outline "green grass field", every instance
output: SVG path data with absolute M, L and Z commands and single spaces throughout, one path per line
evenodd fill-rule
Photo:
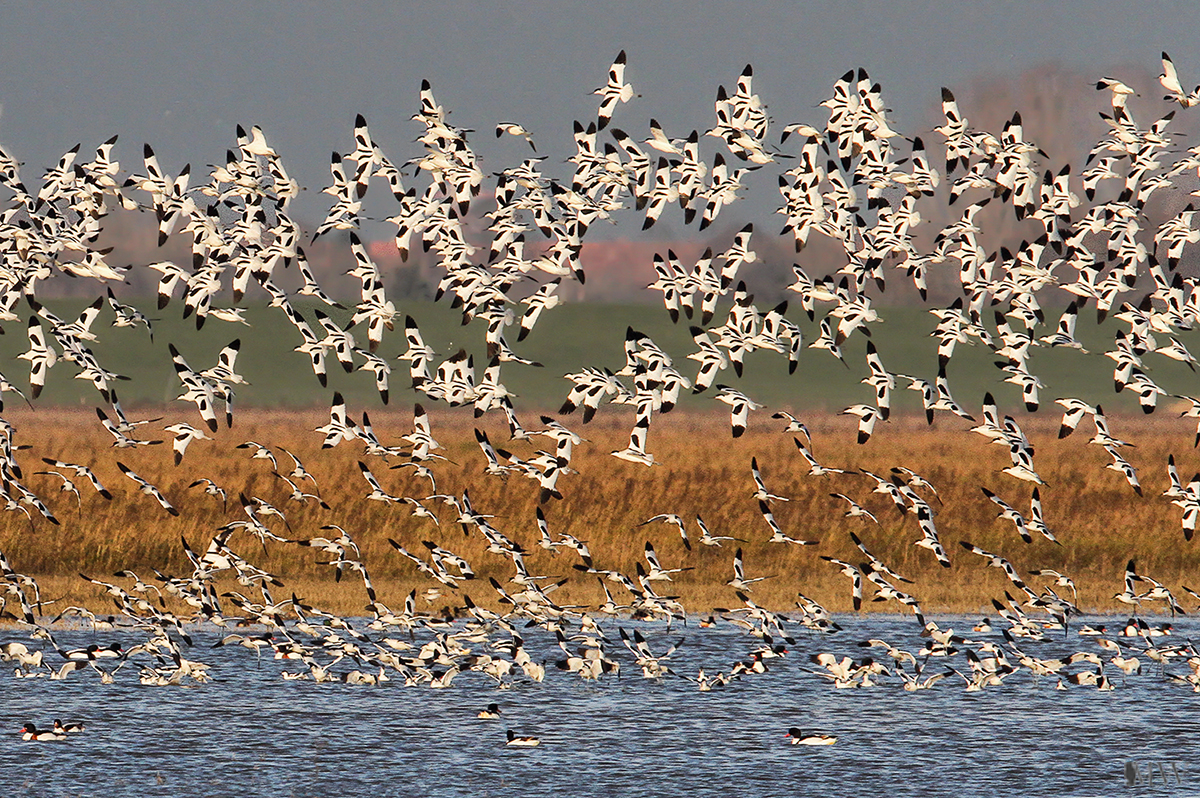
M 168 343 L 174 343 L 195 370 L 211 367 L 220 348 L 237 337 L 243 341 L 237 369 L 251 382 L 237 390 L 237 405 L 251 407 L 305 407 L 326 405 L 334 391 L 341 391 L 351 407 L 380 408 L 371 373 L 358 371 L 346 375 L 331 357 L 328 389 L 321 387 L 309 368 L 306 356 L 292 350 L 302 342 L 299 334 L 279 311 L 260 304 L 247 306 L 248 327 L 210 319 L 199 333 L 191 320 L 181 320 L 182 303 L 176 300 L 162 311 L 155 311 L 153 301 L 136 302 L 155 322 L 153 343 L 144 329 L 100 329 L 112 319 L 106 308 L 96 325 L 100 336 L 93 348 L 102 365 L 131 379 L 118 383 L 116 390 L 125 406 L 170 403 L 181 389 L 171 365 Z M 661 305 L 621 305 L 567 304 L 545 312 L 529 339 L 517 345 L 515 327 L 507 336 L 517 353 L 545 364 L 542 368 L 506 363 L 502 376 L 521 410 L 551 410 L 560 406 L 570 387 L 563 375 L 587 366 L 619 368 L 624 364 L 623 341 L 628 325 L 646 334 L 674 358 L 676 367 L 689 378 L 695 376 L 696 364 L 685 356 L 695 350 L 685 318 L 673 326 Z M 789 375 L 785 356 L 762 350 L 748 355 L 742 379 L 728 369 L 717 378 L 774 409 L 837 410 L 854 403 L 874 401 L 872 390 L 859 382 L 866 374 L 864 336 L 854 334 L 844 347 L 847 367 L 823 350 L 806 348 L 819 332 L 798 308 L 788 314 L 804 331 L 806 346 L 796 373 Z M 1046 385 L 1042 392 L 1042 408 L 1055 413 L 1054 398 L 1068 395 L 1104 405 L 1106 411 L 1137 411 L 1134 396 L 1112 394 L 1112 361 L 1103 356 L 1119 324 L 1110 318 L 1099 327 L 1090 308 L 1080 315 L 1078 335 L 1091 354 L 1066 349 L 1036 348 L 1029 366 Z M 386 334 L 379 354 L 392 362 L 391 405 L 402 408 L 422 397 L 408 387 L 407 364 L 394 359 L 404 351 L 403 314 L 413 315 L 427 343 L 446 358 L 462 347 L 474 354 L 477 374 L 485 367 L 482 322 L 461 326 L 461 315 L 444 302 L 400 303 L 396 330 Z M 928 336 L 937 320 L 919 308 L 879 308 L 881 322 L 873 326 L 873 339 L 888 370 L 932 380 L 937 371 L 936 342 Z M 1019 388 L 1006 384 L 986 346 L 959 346 L 949 366 L 950 383 L 957 401 L 973 413 L 989 390 L 995 395 L 1003 412 L 1022 412 Z M 38 405 L 76 406 L 102 403 L 89 382 L 74 379 L 74 365 L 61 362 L 53 368 Z M 8 322 L 0 339 L 0 361 L 4 375 L 20 388 L 28 385 L 28 364 L 14 357 L 28 347 L 24 322 Z M 1183 364 L 1150 354 L 1145 360 L 1151 377 L 1170 393 L 1195 393 L 1196 377 Z M 892 401 L 900 412 L 920 412 L 920 395 L 900 389 Z M 73 318 L 86 302 L 61 300 L 47 306 L 62 318 Z M 683 398 L 680 409 L 724 408 L 712 401 L 712 390 L 707 395 Z M 1048 309 L 1046 324 L 1037 335 L 1052 333 L 1058 311 Z M 1184 343 L 1200 351 L 1200 340 L 1194 332 L 1180 336 Z M 312 304 L 298 306 L 317 330 Z M 350 312 L 333 309 L 330 315 L 344 323 Z

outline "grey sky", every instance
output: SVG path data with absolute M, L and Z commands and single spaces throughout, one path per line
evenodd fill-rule
M 321 214 L 329 151 L 350 149 L 354 114 L 362 112 L 383 150 L 398 161 L 417 155 L 415 112 L 420 80 L 427 77 L 455 124 L 477 130 L 472 140 L 487 172 L 513 164 L 529 153 L 519 139 L 494 140 L 491 127 L 500 119 L 519 121 L 532 131 L 541 151 L 557 159 L 569 154 L 571 120 L 594 118 L 597 99 L 590 95 L 619 49 L 628 50 L 627 78 L 643 96 L 618 111 L 613 123 L 643 138 L 647 118 L 657 117 L 674 136 L 710 126 L 716 85 L 731 85 L 746 62 L 755 65 L 756 86 L 778 124 L 825 119 L 816 105 L 845 70 L 862 65 L 881 82 L 901 130 L 908 133 L 938 99 L 939 86 L 963 86 L 979 73 L 1013 74 L 1051 60 L 1098 76 L 1128 63 L 1157 72 L 1159 51 L 1171 52 L 1185 83 L 1200 83 L 1200 55 L 1194 47 L 1200 16 L 1199 3 L 987 2 L 808 3 L 804 2 L 640 2 L 404 3 L 386 2 L 14 3 L 0 11 L 0 103 L 0 141 L 27 166 L 23 176 L 32 181 L 76 141 L 88 148 L 119 132 L 118 156 L 127 169 L 140 169 L 141 142 L 150 142 L 172 172 L 190 160 L 194 170 L 222 159 L 237 123 L 261 125 L 309 196 L 296 206 L 301 216 Z

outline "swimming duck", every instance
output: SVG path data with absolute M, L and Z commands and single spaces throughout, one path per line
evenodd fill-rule
M 66 739 L 66 734 L 51 730 L 38 730 L 32 722 L 26 722 L 22 728 L 22 739 L 28 741 L 58 741 Z
M 838 738 L 833 735 L 804 732 L 798 728 L 792 726 L 784 736 L 790 738 L 791 745 L 831 745 L 837 742 Z
M 533 736 L 517 736 L 511 729 L 507 731 L 507 741 L 506 745 L 510 747 L 534 747 L 540 745 L 540 738 Z

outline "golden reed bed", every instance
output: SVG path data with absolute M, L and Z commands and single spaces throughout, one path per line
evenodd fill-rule
M 1139 499 L 1121 475 L 1104 468 L 1109 459 L 1100 447 L 1087 445 L 1088 421 L 1070 438 L 1057 440 L 1057 415 L 1020 419 L 1035 448 L 1047 521 L 1063 546 L 1041 539 L 1025 545 L 979 488 L 986 486 L 1026 513 L 1031 487 L 998 471 L 1009 463 L 1007 451 L 969 432 L 970 423 L 947 416 L 930 429 L 921 417 L 893 418 L 864 446 L 855 445 L 852 420 L 826 415 L 807 418 L 815 455 L 823 465 L 886 474 L 896 464 L 912 468 L 937 486 L 937 528 L 954 566 L 941 569 L 930 553 L 911 545 L 921 537 L 914 516 L 904 517 L 859 474 L 811 477 L 781 423 L 759 413 L 744 438 L 731 439 L 727 416 L 674 413 L 654 419 L 648 449 L 664 464 L 647 469 L 609 456 L 628 442 L 628 413 L 603 413 L 585 427 L 577 416 L 562 419 L 589 441 L 578 447 L 560 487 L 566 498 L 543 505 L 554 537 L 568 533 L 588 542 L 596 565 L 632 574 L 651 540 L 665 568 L 694 567 L 659 585 L 659 593 L 679 596 L 690 613 L 740 605 L 730 586 L 734 548 L 744 549 L 746 577 L 774 576 L 755 585 L 751 598 L 770 609 L 791 609 L 799 591 L 837 612 L 850 611 L 850 581 L 818 555 L 862 561 L 846 533 L 856 531 L 877 556 L 917 583 L 910 588 L 925 610 L 991 614 L 991 599 L 1013 589 L 1001 572 L 958 546 L 962 539 L 1009 558 L 1020 572 L 1050 567 L 1072 575 L 1079 587 L 1079 606 L 1086 612 L 1128 612 L 1115 601 L 1127 560 L 1136 558 L 1138 571 L 1164 582 L 1192 609 L 1180 586 L 1199 588 L 1197 542 L 1183 541 L 1179 510 L 1164 497 L 1167 455 L 1174 453 L 1185 483 L 1200 466 L 1191 420 L 1162 409 L 1153 417 L 1112 418 L 1113 434 L 1136 443 L 1126 456 L 1138 468 L 1145 496 Z M 436 587 L 390 547 L 388 537 L 425 556 L 422 540 L 432 540 L 468 559 L 478 578 L 417 607 L 424 612 L 462 605 L 462 592 L 483 606 L 498 606 L 488 576 L 503 582 L 513 573 L 509 560 L 485 552 L 481 535 L 463 536 L 451 508 L 427 502 L 442 518 L 441 526 L 413 516 L 407 505 L 365 501 L 369 489 L 356 464 L 362 458 L 391 493 L 424 498 L 430 486 L 407 469 L 391 470 L 356 442 L 321 451 L 321 436 L 311 430 L 328 420 L 324 412 L 239 411 L 233 428 L 191 445 L 181 466 L 173 466 L 168 433 L 147 424 L 141 437 L 168 439 L 163 445 L 116 451 L 92 411 L 10 410 L 25 483 L 46 499 L 62 526 L 11 511 L 0 516 L 0 547 L 16 570 L 38 579 L 49 616 L 72 604 L 112 613 L 111 601 L 76 573 L 129 585 L 112 573 L 129 567 L 149 582 L 152 567 L 177 576 L 191 571 L 179 538 L 202 550 L 217 527 L 244 516 L 237 495 L 258 496 L 285 510 L 292 532 L 276 521 L 270 527 L 289 538 L 310 538 L 324 523 L 342 524 L 356 539 L 382 602 L 398 608 L 409 590 Z M 469 414 L 434 413 L 432 430 L 450 461 L 434 464 L 439 492 L 459 495 L 467 488 L 476 511 L 495 515 L 494 525 L 527 549 L 530 572 L 570 578 L 554 596 L 560 604 L 596 604 L 603 598 L 595 577 L 571 569 L 580 559 L 568 550 L 552 555 L 537 546 L 537 484 L 517 474 L 505 481 L 485 475 Z M 286 587 L 273 589 L 277 601 L 295 593 L 309 603 L 340 614 L 360 614 L 368 602 L 361 582 L 351 573 L 339 585 L 313 549 L 259 541 L 238 532 L 230 543 L 247 559 L 279 576 Z M 287 501 L 287 486 L 236 444 L 249 440 L 288 448 L 304 461 L 331 510 Z M 80 481 L 81 509 L 53 477 L 36 475 L 45 457 L 90 464 L 116 497 L 109 503 Z M 775 517 L 789 536 L 820 541 L 816 546 L 773 545 L 752 493 L 751 456 L 757 456 L 768 489 L 791 500 L 774 504 Z M 695 541 L 694 517 L 701 514 L 714 534 L 746 538 L 747 543 L 685 551 L 673 526 L 637 524 L 663 511 L 687 518 Z M 384 443 L 396 443 L 412 426 L 410 406 L 372 414 L 375 432 Z M 507 430 L 488 416 L 478 422 L 496 444 L 524 457 L 554 444 L 547 438 L 507 444 Z M 118 460 L 161 488 L 181 513 L 172 518 L 118 471 Z M 853 497 L 876 514 L 880 523 L 842 516 L 846 505 L 828 494 L 835 491 Z M 229 490 L 229 506 L 188 485 L 205 476 Z M 132 416 L 198 421 L 175 405 L 161 412 L 140 411 Z M 896 611 L 891 602 L 864 605 L 866 609 Z M 220 588 L 257 594 L 230 581 Z M 280 470 L 292 464 L 280 453 Z M 628 596 L 613 585 L 618 602 Z

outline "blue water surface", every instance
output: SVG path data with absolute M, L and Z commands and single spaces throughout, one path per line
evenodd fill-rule
M 1110 665 L 1105 671 L 1117 686 L 1111 693 L 1077 685 L 1057 691 L 1055 677 L 1034 678 L 1023 668 L 997 687 L 966 693 L 963 679 L 948 676 L 926 691 L 906 692 L 894 675 L 866 689 L 836 689 L 807 658 L 817 652 L 887 660 L 882 650 L 859 648 L 856 642 L 879 636 L 914 652 L 924 643 L 910 616 L 838 617 L 842 630 L 833 634 L 798 633 L 784 658 L 769 660 L 770 670 L 705 693 L 681 677 L 646 680 L 618 639 L 615 628 L 640 629 L 656 654 L 681 641 L 669 664 L 679 674 L 726 672 L 760 642 L 728 622 L 709 629 L 610 620 L 608 653 L 622 663 L 621 674 L 590 682 L 552 667 L 562 653 L 551 635 L 538 629 L 522 629 L 527 650 L 550 665 L 543 683 L 517 678 L 508 690 L 479 673 L 464 672 L 446 690 L 404 685 L 401 679 L 372 687 L 281 680 L 280 671 L 305 669 L 236 647 L 211 648 L 219 632 L 198 630 L 188 658 L 212 664 L 212 681 L 185 687 L 143 686 L 132 661 L 106 686 L 89 670 L 62 680 L 0 678 L 0 796 L 424 796 L 642 795 L 1051 796 L 1200 794 L 1200 771 L 1190 764 L 1200 712 L 1200 695 L 1162 675 L 1160 667 L 1142 655 L 1143 673 L 1126 677 Z M 1038 657 L 1064 656 L 1078 650 L 1102 653 L 1093 641 L 1071 632 L 1017 645 Z M 23 742 L 18 731 L 26 720 L 47 728 L 55 718 L 86 722 L 86 731 L 60 743 Z M 63 647 L 145 639 L 130 632 L 56 631 Z M 833 747 L 792 746 L 784 734 L 790 726 L 838 735 Z M 937 618 L 971 639 L 1003 643 L 999 631 L 975 634 L 967 618 Z M 962 654 L 927 661 L 926 674 L 968 666 Z M 505 730 L 541 738 L 537 748 L 507 748 Z M 1195 621 L 1177 621 L 1170 642 L 1183 644 L 1200 629 Z M 492 701 L 501 706 L 501 720 L 480 720 L 475 713 Z M 1129 786 L 1126 765 L 1154 778 L 1156 783 Z M 9 628 L 0 640 L 24 640 L 21 630 Z M 1189 669 L 1178 660 L 1167 671 L 1183 676 Z M 1079 662 L 1070 673 L 1095 668 Z

